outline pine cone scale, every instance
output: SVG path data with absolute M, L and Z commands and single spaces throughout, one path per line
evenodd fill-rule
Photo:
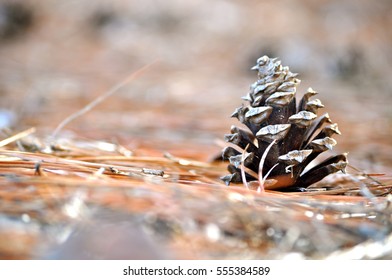
M 250 91 L 243 99 L 249 103 L 248 107 L 243 105 L 235 110 L 232 116 L 236 118 L 250 130 L 248 131 L 232 126 L 231 134 L 225 135 L 225 140 L 239 147 L 239 151 L 232 147 L 225 148 L 222 153 L 223 159 L 229 161 L 228 169 L 231 174 L 221 178 L 228 185 L 232 183 L 238 183 L 245 179 L 246 181 L 257 180 L 259 167 L 264 175 L 271 171 L 269 176 L 277 181 L 271 188 L 285 190 L 302 190 L 332 173 L 344 170 L 347 163 L 347 158 L 346 154 L 331 157 L 307 171 L 306 167 L 322 153 L 333 148 L 337 143 L 335 139 L 331 137 L 335 134 L 340 134 L 336 124 L 332 124 L 328 114 L 317 117 L 317 110 L 324 107 L 319 99 L 310 99 L 318 93 L 311 88 L 303 95 L 297 106 L 296 99 L 297 86 L 300 82 L 296 73 L 292 73 L 287 66 L 282 66 L 279 60 L 263 56 L 257 60 L 257 64 L 250 69 L 258 71 L 258 80 L 250 86 Z M 244 170 L 245 178 L 241 177 L 241 169 L 244 165 L 246 169 Z M 261 167 L 261 158 L 266 158 Z M 323 127 L 326 123 L 331 123 L 331 125 Z M 267 155 L 267 146 L 269 150 Z

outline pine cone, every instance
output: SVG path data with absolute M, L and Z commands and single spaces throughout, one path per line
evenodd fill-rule
M 296 101 L 296 89 L 300 82 L 296 74 L 289 71 L 289 67 L 280 65 L 282 63 L 275 58 L 264 56 L 257 60 L 257 65 L 251 69 L 258 71 L 258 80 L 250 86 L 250 91 L 243 99 L 249 102 L 248 106 L 243 105 L 235 110 L 232 116 L 248 127 L 249 131 L 232 125 L 231 134 L 225 135 L 225 140 L 233 145 L 225 148 L 222 153 L 223 159 L 229 161 L 228 169 L 231 174 L 220 178 L 227 184 L 256 180 L 260 171 L 275 183 L 268 188 L 286 191 L 304 191 L 308 186 L 337 171 L 344 171 L 347 164 L 347 154 L 342 154 L 330 157 L 312 168 L 305 170 L 308 165 L 319 155 L 325 151 L 330 150 L 338 143 L 330 136 L 340 133 L 336 123 L 332 123 L 327 113 L 317 118 L 317 110 L 324 107 L 319 99 L 309 99 L 318 93 L 309 88 L 297 106 Z M 241 177 L 241 168 L 245 170 Z

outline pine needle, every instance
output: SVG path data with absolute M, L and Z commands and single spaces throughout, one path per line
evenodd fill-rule
M 265 180 L 270 173 L 277 165 L 276 163 L 269 171 L 266 175 L 264 179 L 263 174 L 262 172 L 266 158 L 269 152 L 272 147 L 276 142 L 276 140 L 273 140 L 269 145 L 264 152 L 260 161 L 259 170 L 259 177 L 258 175 L 259 182 L 259 186 L 258 191 L 264 191 L 264 186 Z
M 241 157 L 241 169 L 240 167 L 241 171 L 241 176 L 243 183 L 248 190 L 249 190 L 249 185 L 246 179 L 245 170 L 245 166 L 244 164 L 246 151 L 249 145 L 250 144 L 248 144 L 243 151 Z
M 112 95 L 127 84 L 135 79 L 145 72 L 148 69 L 152 66 L 157 63 L 157 59 L 151 63 L 144 66 L 135 71 L 122 81 L 114 86 L 108 91 L 98 97 L 92 101 L 84 107 L 66 118 L 56 127 L 51 136 L 51 139 L 55 139 L 57 135 L 64 127 L 77 118 L 81 116 L 91 110 L 106 99 Z
M 6 146 L 7 145 L 11 143 L 27 136 L 34 133 L 37 130 L 33 127 L 18 133 L 12 136 L 1 141 L 0 142 L 0 147 Z

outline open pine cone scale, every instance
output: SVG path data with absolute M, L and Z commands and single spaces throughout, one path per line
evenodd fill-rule
M 317 110 L 324 107 L 319 99 L 310 99 L 318 93 L 309 88 L 297 105 L 296 98 L 296 91 L 300 81 L 296 78 L 297 74 L 290 72 L 289 68 L 282 66 L 280 60 L 263 56 L 257 60 L 257 65 L 251 69 L 258 71 L 258 80 L 250 86 L 250 91 L 243 99 L 250 103 L 247 106 L 243 105 L 235 110 L 232 116 L 236 118 L 249 129 L 243 129 L 232 125 L 231 133 L 225 135 L 225 141 L 233 144 L 222 151 L 223 159 L 229 161 L 228 169 L 231 174 L 221 178 L 228 185 L 232 183 L 241 183 L 244 179 L 248 181 L 255 181 L 261 167 L 263 175 L 269 173 L 268 179 L 274 179 L 275 183 L 269 188 L 287 191 L 303 191 L 310 185 L 335 172 L 344 171 L 347 164 L 347 154 L 342 154 L 330 157 L 312 168 L 305 170 L 313 160 L 322 153 L 333 148 L 338 143 L 331 137 L 335 134 L 340 134 L 337 125 L 331 122 L 328 114 L 317 117 Z M 241 175 L 241 165 L 245 165 L 245 179 Z M 266 157 L 262 167 L 260 165 L 261 159 L 266 152 Z M 266 149 L 274 142 L 267 154 Z

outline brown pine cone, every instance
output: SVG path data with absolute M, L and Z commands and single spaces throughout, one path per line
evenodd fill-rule
M 330 137 L 334 134 L 340 134 L 336 123 L 332 123 L 328 114 L 317 116 L 318 109 L 324 107 L 319 99 L 310 99 L 318 93 L 309 88 L 297 106 L 296 101 L 296 89 L 300 82 L 296 74 L 289 71 L 289 67 L 280 65 L 282 63 L 275 58 L 264 56 L 257 60 L 257 65 L 251 69 L 258 71 L 258 80 L 250 86 L 250 91 L 243 99 L 249 102 L 248 106 L 243 105 L 235 110 L 232 116 L 248 127 L 248 131 L 232 125 L 230 134 L 225 135 L 225 140 L 232 144 L 223 150 L 222 155 L 224 160 L 229 160 L 228 170 L 231 174 L 221 178 L 227 184 L 258 180 L 262 183 L 265 178 L 260 178 L 260 174 L 268 174 L 269 181 L 274 183 L 267 188 L 278 189 L 284 191 L 304 191 L 308 186 L 337 171 L 344 171 L 347 164 L 347 154 L 336 155 L 329 158 L 309 169 L 308 165 L 319 155 L 335 146 L 337 141 Z M 243 167 L 243 175 L 240 174 Z

